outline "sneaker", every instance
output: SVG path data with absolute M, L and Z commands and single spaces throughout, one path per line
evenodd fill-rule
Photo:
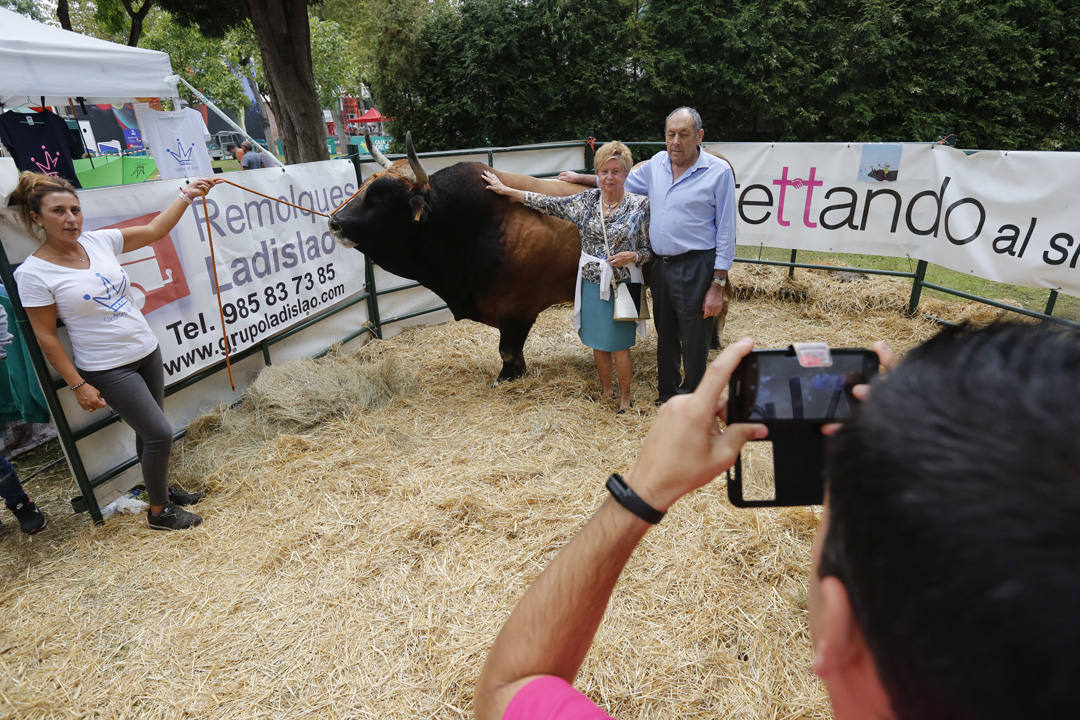
M 168 501 L 179 506 L 186 506 L 195 504 L 205 497 L 205 493 L 194 492 L 190 493 L 180 489 L 169 486 L 168 491 Z
M 35 534 L 46 527 L 47 521 L 44 515 L 37 507 L 34 502 L 28 500 L 24 503 L 20 503 L 12 512 L 19 521 L 22 531 L 27 534 Z
M 199 525 L 202 521 L 202 517 L 194 513 L 189 512 L 179 507 L 175 503 L 170 502 L 165 505 L 160 513 L 154 514 L 151 510 L 147 509 L 147 520 L 149 528 L 157 530 L 176 530 L 185 529 Z

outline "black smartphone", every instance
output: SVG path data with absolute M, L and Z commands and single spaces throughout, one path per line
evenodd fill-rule
M 767 350 L 753 351 L 744 358 L 734 372 L 730 380 L 727 419 L 728 423 L 748 422 L 761 423 L 776 427 L 818 424 L 842 421 L 852 416 L 853 406 L 852 388 L 857 384 L 868 382 L 877 372 L 879 362 L 875 352 L 865 349 L 831 349 L 831 365 L 802 366 L 793 348 L 781 350 Z
M 733 505 L 744 508 L 811 505 L 822 505 L 824 492 L 825 439 L 820 430 L 821 424 L 851 419 L 854 407 L 853 386 L 867 382 L 877 374 L 879 361 L 873 351 L 862 349 L 831 349 L 828 363 L 821 354 L 810 353 L 805 364 L 800 362 L 794 349 L 752 351 L 735 370 L 730 380 L 727 423 L 760 422 L 770 427 L 769 436 L 750 452 L 745 478 L 742 453 L 728 476 L 727 494 Z

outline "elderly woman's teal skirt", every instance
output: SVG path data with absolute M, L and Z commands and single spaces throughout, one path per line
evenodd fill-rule
M 635 343 L 636 322 L 620 321 L 613 320 L 614 304 L 614 293 L 609 291 L 609 300 L 601 299 L 599 285 L 582 278 L 581 309 L 581 326 L 579 330 L 579 336 L 585 345 L 596 350 L 607 352 L 626 350 L 632 347 Z

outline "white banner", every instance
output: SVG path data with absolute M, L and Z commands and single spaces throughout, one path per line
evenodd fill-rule
M 740 245 L 868 254 L 923 259 L 958 271 L 1001 282 L 1057 290 L 1080 297 L 1080 241 L 1076 227 L 1076 188 L 1080 183 L 1080 153 L 980 151 L 971 153 L 939 145 L 826 143 L 802 144 L 749 143 L 745 144 L 706 144 L 732 161 L 737 176 L 738 210 L 737 238 Z
M 158 338 L 169 384 L 223 359 L 225 344 L 221 323 L 222 311 L 231 354 L 239 352 L 364 289 L 364 255 L 338 245 L 326 227 L 326 218 L 278 203 L 223 183 L 214 188 L 203 203 L 197 200 L 168 236 L 146 248 L 119 256 L 130 280 L 131 292 Z M 229 180 L 294 204 L 328 213 L 356 189 L 355 173 L 350 162 L 339 160 L 229 174 Z M 175 198 L 178 183 L 162 182 L 80 192 L 86 230 L 146 223 Z M 221 313 L 215 296 L 210 242 L 212 236 L 221 296 Z

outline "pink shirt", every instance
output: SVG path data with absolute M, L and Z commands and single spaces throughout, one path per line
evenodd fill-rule
M 604 711 L 563 679 L 555 676 L 542 676 L 530 682 L 515 694 L 505 712 L 502 720 L 615 720 Z

